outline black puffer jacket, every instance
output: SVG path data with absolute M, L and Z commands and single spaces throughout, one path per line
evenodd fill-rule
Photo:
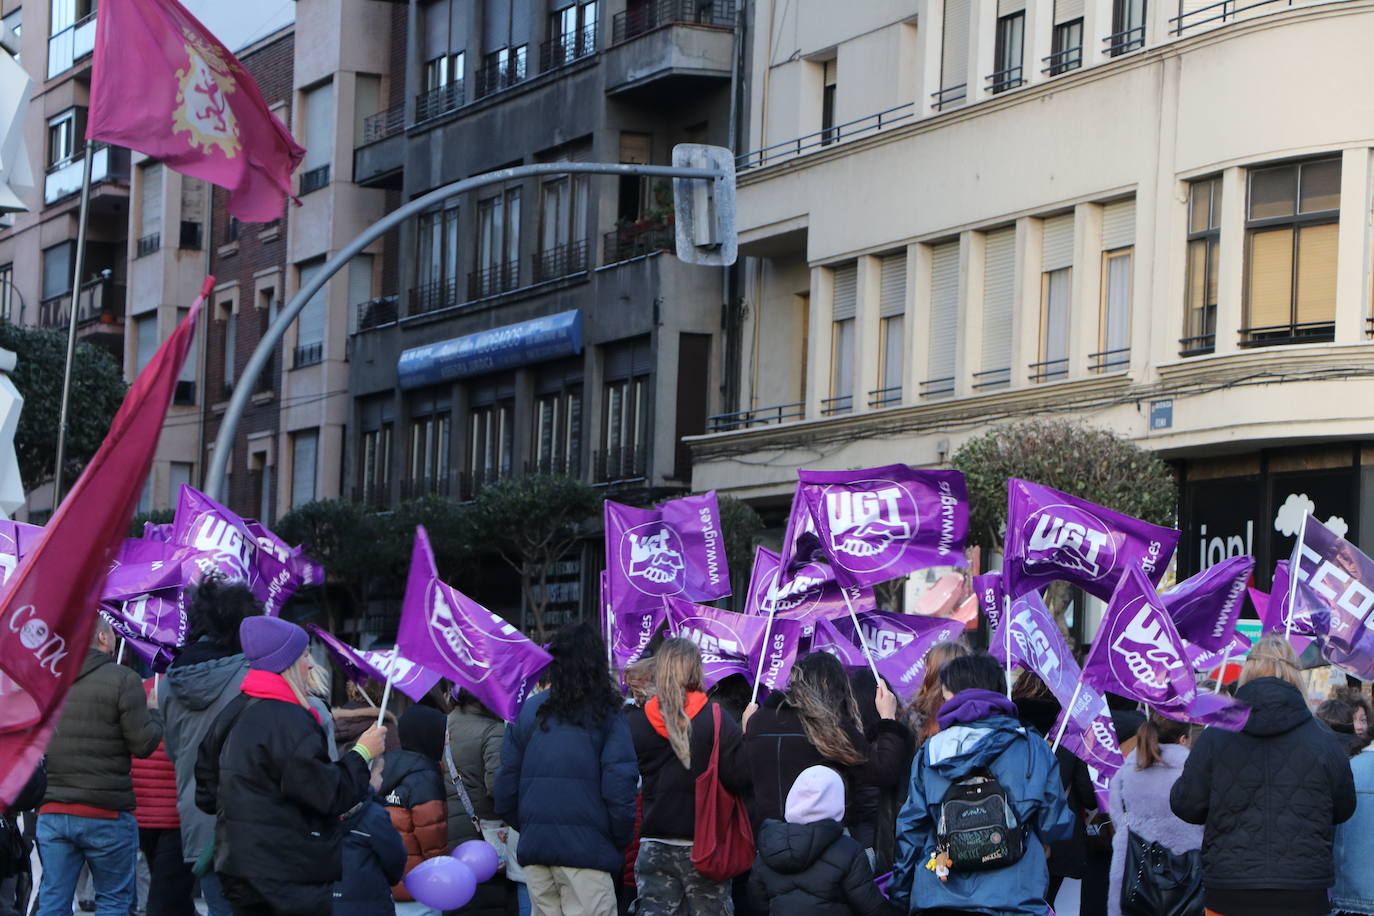
M 775 916 L 899 916 L 901 909 L 885 900 L 874 883 L 874 876 L 863 848 L 845 833 L 837 820 L 823 820 L 808 824 L 797 824 L 768 819 L 764 824 L 757 839 L 758 855 L 749 880 L 750 903 L 758 912 Z
M 1205 825 L 1203 848 L 1204 884 L 1210 889 L 1321 889 L 1333 885 L 1333 828 L 1354 814 L 1356 799 L 1352 774 L 1342 744 L 1310 713 L 1301 692 L 1278 678 L 1259 678 L 1240 688 L 1236 698 L 1253 708 L 1245 730 L 1237 734 L 1209 726 L 1198 740 L 1169 796 L 1172 810 L 1183 821 Z
M 333 884 L 341 878 L 341 817 L 368 793 L 369 769 L 360 753 L 346 752 L 338 762 L 329 761 L 325 734 L 310 712 L 298 705 L 275 699 L 256 699 L 241 694 L 222 711 L 200 747 L 195 770 L 197 806 L 216 815 L 214 870 L 217 874 L 247 881 L 282 914 L 311 914 L 329 912 Z

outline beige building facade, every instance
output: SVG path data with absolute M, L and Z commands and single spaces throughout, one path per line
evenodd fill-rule
M 1018 417 L 1063 416 L 1115 430 L 1175 463 L 1181 484 L 1180 574 L 1234 553 L 1256 553 L 1263 583 L 1291 543 L 1283 506 L 1306 499 L 1318 515 L 1340 517 L 1358 541 L 1368 465 L 1374 383 L 1370 216 L 1374 105 L 1356 90 L 1374 77 L 1374 62 L 1363 49 L 1374 30 L 1374 3 L 1255 3 L 1236 16 L 1233 4 L 1148 4 L 1142 0 L 878 0 L 857 4 L 759 1 L 754 11 L 748 150 L 739 159 L 740 272 L 745 310 L 738 404 L 692 441 L 695 490 L 715 488 L 772 511 L 787 504 L 798 467 L 849 468 L 894 462 L 938 466 L 970 438 Z

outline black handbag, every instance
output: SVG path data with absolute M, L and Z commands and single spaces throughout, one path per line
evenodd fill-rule
M 1133 831 L 1128 831 L 1122 890 L 1121 909 L 1123 916 L 1204 916 L 1201 851 L 1195 850 L 1176 854 L 1158 842 L 1148 842 Z

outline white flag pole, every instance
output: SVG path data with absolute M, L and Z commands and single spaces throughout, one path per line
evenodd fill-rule
M 387 677 L 385 683 L 383 696 L 380 704 L 378 716 L 376 724 L 380 727 L 383 723 L 392 687 L 395 667 L 394 662 L 397 651 L 394 647 L 391 651 L 390 656 L 392 663 L 388 665 Z
M 1285 637 L 1291 641 L 1291 637 L 1294 611 L 1296 602 L 1297 586 L 1301 560 L 1305 545 L 1305 530 L 1309 514 L 1305 511 L 1298 535 L 1295 552 L 1290 560 L 1289 569 L 1288 609 L 1285 616 L 1286 628 Z
M 126 640 L 121 637 L 116 657 L 116 664 L 122 664 L 126 646 Z
M 866 659 L 871 670 L 880 685 L 884 682 L 876 667 L 872 652 L 860 626 L 857 616 L 850 597 L 848 588 L 841 586 L 840 590 L 845 602 L 849 615 L 854 626 Z
M 1052 747 L 1052 753 L 1059 749 L 1075 704 L 1081 692 L 1083 683 L 1080 675 L 1069 703 L 1067 707 L 1062 711 L 1062 719 Z
M 1006 663 L 1006 673 L 1007 695 L 1011 699 L 1013 683 L 1010 626 L 1010 595 L 1004 595 L 1003 602 L 1003 610 L 1001 622 L 1004 633 L 1004 647 Z
M 759 689 L 763 686 L 761 681 L 763 669 L 767 661 L 769 640 L 776 612 L 776 601 L 772 601 L 770 606 L 763 637 L 762 648 L 754 684 L 754 702 L 758 701 Z

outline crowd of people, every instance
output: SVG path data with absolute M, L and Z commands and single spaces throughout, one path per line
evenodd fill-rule
M 1022 671 L 1008 698 L 1004 670 L 989 655 L 955 642 L 931 650 L 920 692 L 905 705 L 867 669 L 849 673 L 831 654 L 808 653 L 793 665 L 786 689 L 757 698 L 739 675 L 707 688 L 697 645 L 670 637 L 615 679 L 596 629 L 580 623 L 555 634 L 541 685 L 509 726 L 465 691 L 442 684 L 421 702 L 386 704 L 373 686 L 343 685 L 313 658 L 305 630 L 261 612 L 245 587 L 210 580 L 192 595 L 189 642 L 164 676 L 146 679 L 117 661 L 116 635 L 101 622 L 40 769 L 0 823 L 0 916 L 24 911 L 29 843 L 35 839 L 42 866 L 34 913 L 69 915 L 83 871 L 89 872 L 97 916 L 188 916 L 199 896 L 210 914 L 388 914 L 409 897 L 403 879 L 421 863 L 476 838 L 494 845 L 503 864 L 460 913 L 553 916 L 772 914 L 776 915 L 1047 914 L 1069 878 L 1080 880 L 1080 914 L 1299 916 L 1374 912 L 1374 768 L 1368 697 L 1358 688 L 1340 688 L 1312 714 L 1294 651 L 1280 635 L 1259 639 L 1241 670 L 1235 695 L 1252 709 L 1244 730 L 1197 729 L 1114 699 L 1112 716 L 1125 758 L 1103 812 L 1086 764 L 1048 740 L 1060 705 L 1035 675 Z M 731 809 L 740 813 L 754 842 L 744 865 L 731 868 L 727 833 Z

